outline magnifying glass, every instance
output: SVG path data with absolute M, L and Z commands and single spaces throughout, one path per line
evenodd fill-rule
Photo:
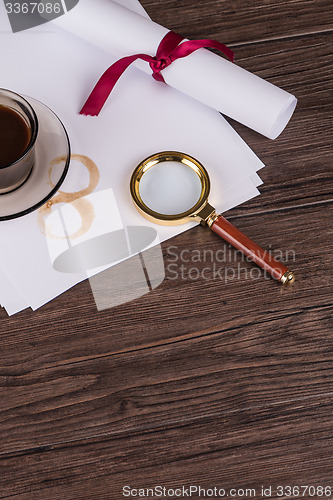
M 210 181 L 208 173 L 202 164 L 194 158 L 186 154 L 173 151 L 164 151 L 150 156 L 145 159 L 137 166 L 132 175 L 130 183 L 130 192 L 135 205 L 139 212 L 148 220 L 155 223 L 165 225 L 176 225 L 185 223 L 189 221 L 196 221 L 209 228 L 263 269 L 273 278 L 283 284 L 287 284 L 293 282 L 295 278 L 294 273 L 236 228 L 221 215 L 216 213 L 215 209 L 209 204 L 208 200 L 210 189 Z

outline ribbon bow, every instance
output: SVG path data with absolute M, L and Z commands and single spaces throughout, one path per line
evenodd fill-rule
M 169 31 L 163 38 L 158 47 L 155 57 L 145 54 L 137 54 L 121 58 L 106 70 L 97 83 L 79 114 L 97 116 L 100 112 L 111 92 L 118 80 L 124 72 L 132 63 L 138 59 L 148 62 L 153 72 L 152 76 L 157 81 L 165 83 L 164 79 L 161 72 L 175 60 L 189 55 L 200 48 L 213 48 L 218 50 L 223 53 L 233 62 L 234 56 L 233 51 L 221 43 L 214 40 L 205 39 L 197 40 L 192 40 L 181 43 L 185 38 L 171 31 Z

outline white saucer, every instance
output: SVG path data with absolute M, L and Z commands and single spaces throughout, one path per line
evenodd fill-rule
M 33 107 L 37 115 L 39 126 L 39 131 L 35 147 L 35 162 L 31 174 L 21 187 L 11 192 L 0 194 L 0 221 L 8 220 L 20 217 L 28 214 L 34 211 L 47 202 L 57 192 L 64 180 L 68 171 L 70 160 L 70 145 L 67 133 L 60 119 L 46 106 L 37 100 L 24 96 Z M 53 163 L 56 158 L 61 158 L 60 162 Z

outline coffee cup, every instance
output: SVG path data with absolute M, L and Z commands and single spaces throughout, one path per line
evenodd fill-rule
M 8 193 L 20 187 L 28 178 L 34 165 L 35 159 L 35 146 L 38 133 L 38 120 L 35 111 L 26 99 L 14 92 L 4 89 L 0 89 L 0 195 Z

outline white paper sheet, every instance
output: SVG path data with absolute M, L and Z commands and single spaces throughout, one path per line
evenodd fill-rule
M 186 152 L 198 158 L 209 170 L 212 183 L 211 203 L 220 211 L 224 211 L 257 195 L 256 185 L 259 181 L 255 173 L 264 165 L 219 113 L 168 86 L 160 84 L 134 68 L 128 69 L 128 76 L 115 91 L 107 109 L 97 118 L 78 116 L 78 111 L 97 74 L 115 59 L 109 54 L 74 36 L 46 26 L 13 35 L 2 30 L 0 34 L 0 57 L 1 63 L 0 86 L 39 99 L 51 108 L 62 120 L 69 134 L 73 153 L 86 156 L 92 159 L 99 169 L 100 180 L 95 192 L 113 188 L 124 227 L 131 225 L 149 225 L 135 210 L 129 195 L 129 180 L 133 169 L 144 157 L 161 150 L 177 150 Z M 53 270 L 46 238 L 38 223 L 38 213 L 33 213 L 19 219 L 0 223 L 0 262 L 19 293 L 16 310 L 21 310 L 25 303 L 36 309 L 85 278 L 87 273 L 61 273 Z M 74 161 L 71 165 L 69 174 L 61 190 L 71 192 L 82 188 L 87 180 L 80 164 Z M 187 229 L 190 225 L 174 227 L 153 226 L 158 230 L 159 240 L 163 241 Z M 0 301 L 11 315 L 15 311 L 13 297 L 9 298 L 7 284 L 0 282 Z M 87 66 L 91 74 L 87 76 Z
M 26 300 L 22 295 L 20 291 L 17 287 L 13 282 L 11 278 L 1 266 L 0 268 L 0 289 L 2 294 L 0 302 L 1 305 L 6 308 L 7 313 L 10 315 L 17 313 L 29 307 L 29 304 Z
M 165 81 L 175 88 L 272 139 L 276 138 L 286 126 L 295 108 L 297 100 L 294 96 L 223 58 L 205 49 L 200 49 L 189 56 L 175 61 L 162 72 Z M 66 15 L 56 19 L 54 23 L 98 47 L 120 57 L 141 53 L 155 56 L 158 45 L 169 30 L 111 0 L 80 0 L 78 6 Z M 135 64 L 145 72 L 152 73 L 148 63 L 139 61 Z M 88 65 L 87 73 L 92 74 Z M 94 74 L 96 81 L 100 75 Z

